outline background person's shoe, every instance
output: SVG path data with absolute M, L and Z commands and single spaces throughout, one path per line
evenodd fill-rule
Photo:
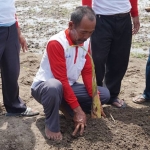
M 132 103 L 133 102 L 137 104 L 141 104 L 145 102 L 146 102 L 146 100 L 143 95 L 139 95 L 135 97 L 132 99 Z
M 21 113 L 8 113 L 8 112 L 4 115 L 7 116 L 17 116 L 22 117 L 20 116 L 29 117 L 35 116 L 40 114 L 39 113 L 38 111 L 34 111 L 29 107 L 27 107 L 26 111 Z
M 144 9 L 148 12 L 150 12 L 150 7 L 147 7 Z
M 124 100 L 118 98 L 114 100 L 111 105 L 117 108 L 125 108 L 127 106 L 125 102 L 124 101 Z

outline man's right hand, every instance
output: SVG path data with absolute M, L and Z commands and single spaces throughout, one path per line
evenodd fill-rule
M 75 124 L 75 128 L 72 134 L 72 136 L 74 136 L 79 132 L 80 135 L 83 135 L 84 130 L 87 124 L 86 123 L 86 115 L 83 111 L 79 105 L 78 107 L 73 110 L 74 111 L 74 115 L 73 120 Z

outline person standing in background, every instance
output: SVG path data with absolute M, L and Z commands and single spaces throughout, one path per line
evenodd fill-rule
M 132 101 L 137 104 L 143 104 L 145 102 L 150 102 L 150 48 L 149 50 L 149 55 L 146 66 L 146 79 L 145 83 L 146 87 L 145 85 L 145 89 L 143 93 L 143 94 L 138 95 L 134 97 Z M 150 7 L 146 7 L 145 10 L 148 12 L 150 12 Z
M 141 104 L 145 102 L 150 102 L 150 55 L 149 55 L 146 66 L 146 82 L 145 80 L 146 84 L 145 89 L 143 93 L 143 94 L 138 95 L 134 97 L 132 101 L 137 104 Z
M 21 44 L 23 51 L 27 50 L 27 46 L 25 38 L 21 35 L 20 29 L 16 20 L 16 17 L 15 0 L 0 0 L 0 66 L 1 70 L 2 86 L 3 100 L 6 111 L 7 111 L 6 116 L 32 116 L 37 115 L 40 113 L 34 111 L 30 108 L 26 106 L 24 102 L 20 99 L 19 95 L 19 91 L 18 80 L 20 69 L 20 62 L 19 58 L 20 50 L 20 44 Z
M 94 61 L 97 81 L 98 86 L 102 86 L 104 79 L 105 84 L 109 90 L 111 97 L 108 103 L 113 105 L 119 108 L 126 106 L 124 101 L 118 98 L 120 91 L 121 86 L 121 82 L 124 76 L 128 66 L 130 51 L 132 38 L 132 34 L 136 34 L 140 27 L 139 17 L 138 13 L 137 0 L 113 0 L 109 1 L 105 0 L 82 0 L 82 5 L 87 5 L 92 7 L 96 14 L 96 27 L 91 37 L 92 56 Z M 133 28 L 131 27 L 133 22 Z M 131 20 L 132 17 L 132 22 Z

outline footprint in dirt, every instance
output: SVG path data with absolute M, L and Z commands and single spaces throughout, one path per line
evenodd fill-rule
M 34 149 L 35 143 L 35 136 L 31 129 L 31 124 L 32 126 L 36 119 L 34 117 L 32 118 L 13 117 L 0 116 L 0 149 L 3 150 L 30 150 Z

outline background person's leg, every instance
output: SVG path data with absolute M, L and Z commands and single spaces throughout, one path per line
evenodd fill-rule
M 92 55 L 95 66 L 95 70 L 97 82 L 98 87 L 99 86 L 103 86 L 103 81 L 105 74 L 105 67 L 107 59 L 110 49 L 111 44 L 113 37 L 113 33 L 112 26 L 113 20 L 110 18 L 104 17 L 106 16 L 101 16 L 97 15 L 96 20 L 96 25 L 95 30 L 91 36 L 91 43 Z
M 46 117 L 45 122 L 46 126 L 50 131 L 55 132 L 59 132 L 60 130 L 59 112 L 59 108 L 61 103 L 63 93 L 62 86 L 62 85 L 58 80 L 54 79 L 49 79 L 48 81 L 42 82 L 33 89 L 32 90 L 32 95 L 37 101 L 43 105 L 44 111 Z
M 131 18 L 129 14 L 127 16 L 123 17 L 114 17 L 114 24 L 115 22 L 114 31 L 114 36 L 113 41 L 111 45 L 111 49 L 109 53 L 106 65 L 106 72 L 105 79 L 105 83 L 110 92 L 111 98 L 109 102 L 109 103 L 113 103 L 113 101 L 117 99 L 119 92 L 120 94 L 121 82 L 127 69 L 128 64 L 129 60 L 130 48 L 131 48 L 132 32 Z
M 20 46 L 18 38 L 18 34 L 16 26 L 16 24 L 13 25 L 9 27 L 3 27 L 3 30 L 5 30 L 2 35 L 0 37 L 6 38 L 4 39 L 3 40 L 5 45 L 3 53 L 1 57 L 1 67 L 2 85 L 3 99 L 5 108 L 8 113 L 20 113 L 25 111 L 27 107 L 26 106 L 24 102 L 19 98 L 19 91 L 18 80 L 20 69 L 20 62 L 19 58 L 20 50 Z M 1 43 L 2 42 L 0 38 L 0 45 Z
M 84 84 L 80 83 L 75 83 L 72 87 L 73 90 L 76 96 L 81 107 L 85 113 L 90 113 L 91 111 L 92 98 L 89 96 L 85 87 Z M 107 103 L 109 101 L 110 95 L 108 89 L 104 87 L 98 87 L 98 89 L 100 92 L 100 98 L 102 105 Z M 65 107 L 70 115 L 73 116 L 73 112 L 69 105 L 67 104 L 65 100 L 64 99 L 62 103 L 66 106 Z
M 143 95 L 145 99 L 150 100 L 150 55 L 149 55 L 146 66 L 146 85 Z

